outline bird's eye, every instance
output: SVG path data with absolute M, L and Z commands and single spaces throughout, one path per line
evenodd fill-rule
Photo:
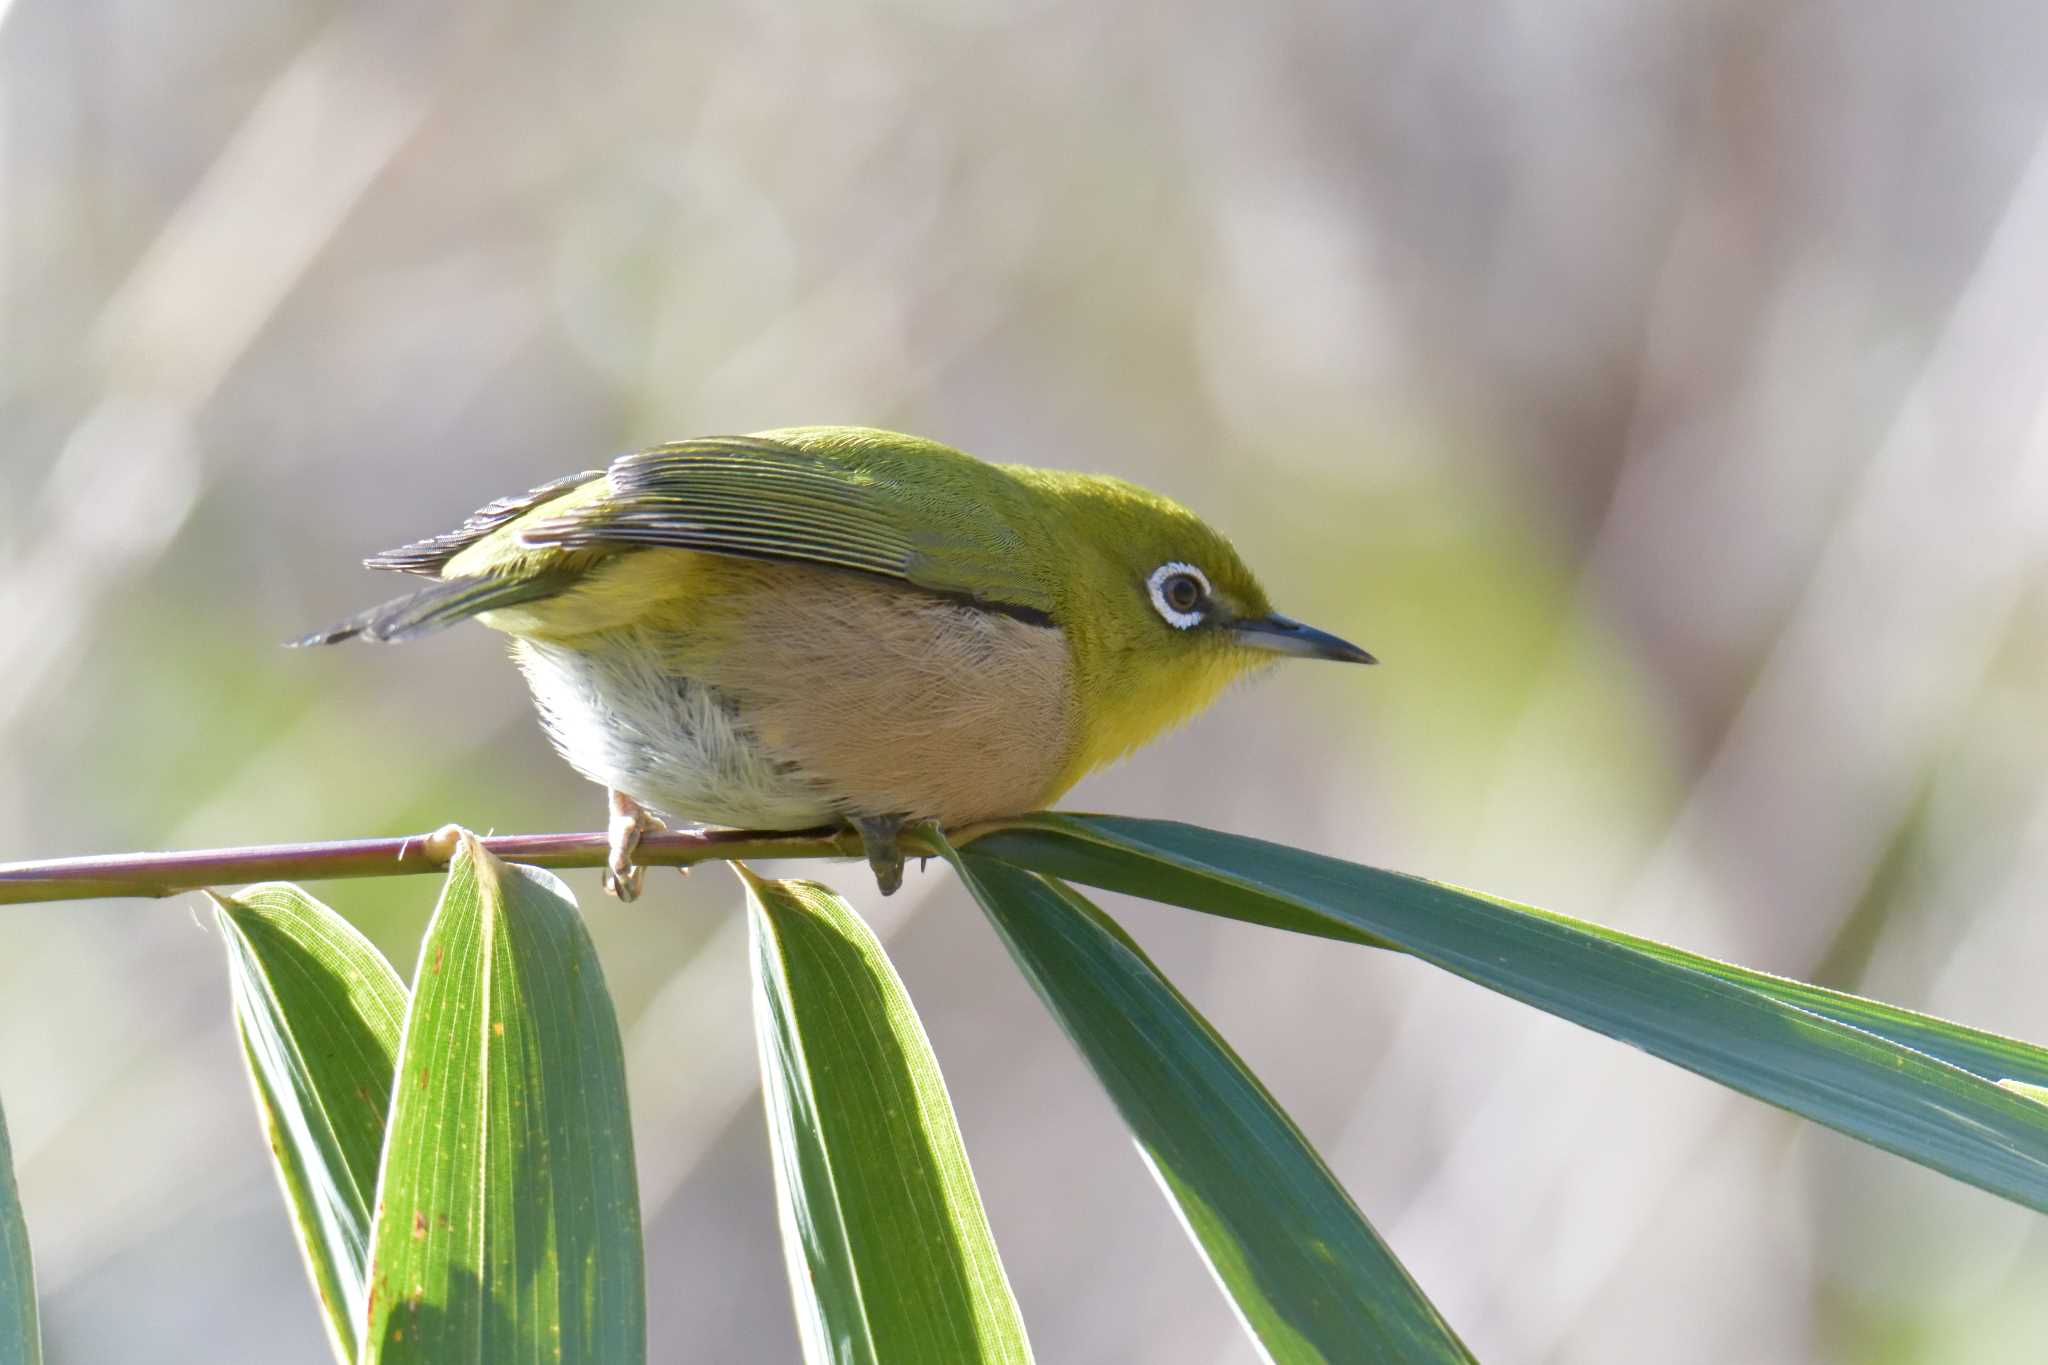
M 1200 570 L 1189 564 L 1174 562 L 1159 566 L 1149 577 L 1147 587 L 1152 604 L 1161 617 L 1177 629 L 1186 630 L 1203 621 L 1211 587 Z

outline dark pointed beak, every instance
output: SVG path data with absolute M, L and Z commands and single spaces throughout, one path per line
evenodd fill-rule
M 1372 654 L 1340 638 L 1274 612 L 1264 617 L 1237 621 L 1230 629 L 1235 640 L 1245 648 L 1274 653 L 1363 664 L 1374 664 L 1378 662 Z

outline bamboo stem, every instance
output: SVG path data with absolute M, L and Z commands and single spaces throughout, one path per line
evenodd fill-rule
M 211 887 L 269 880 L 317 880 L 435 873 L 445 870 L 454 845 L 449 830 L 429 835 L 169 852 L 98 855 L 32 862 L 0 863 L 0 905 L 117 897 L 164 897 Z M 861 857 L 860 839 L 853 831 L 819 829 L 792 833 L 729 830 L 653 833 L 643 837 L 634 856 L 637 863 L 688 867 L 702 861 L 759 858 Z M 608 843 L 603 832 L 484 836 L 478 841 L 498 858 L 548 868 L 597 867 L 605 864 Z M 903 842 L 907 853 L 931 852 L 908 832 Z

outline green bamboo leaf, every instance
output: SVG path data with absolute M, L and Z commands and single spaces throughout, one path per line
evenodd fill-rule
M 951 858 L 1025 974 L 1121 1110 L 1143 1156 L 1247 1328 L 1271 1360 L 1285 1364 L 1352 1360 L 1469 1361 L 1471 1357 L 1290 1119 L 1225 1042 L 1112 920 L 1071 888 L 971 853 Z
M 2020 1078 L 2048 1084 L 2048 1048 L 1847 993 L 1721 961 L 1595 923 L 1458 888 L 1447 888 L 1521 913 L 1532 915 L 1642 953 L 1672 965 L 1699 971 L 1756 991 L 1777 1000 L 1879 1036 L 1990 1080 Z
M 542 870 L 502 863 L 464 834 L 424 940 L 396 1068 L 397 1078 L 377 1193 L 364 1365 L 491 1365 L 519 1361 L 628 1365 L 645 1360 L 645 1305 L 639 1217 L 621 1042 L 603 975 L 573 900 L 558 878 Z
M 2002 1087 L 2043 1105 L 2048 1105 L 2048 1087 L 2010 1079 L 2005 1079 L 1998 1082 Z
M 2048 1109 L 1996 1084 L 1996 1078 L 2038 1076 L 2027 1045 L 1829 992 L 1783 990 L 1788 983 L 1457 888 L 1177 823 L 1107 817 L 1031 817 L 975 841 L 974 851 L 1029 869 L 1232 918 L 1401 950 L 1489 988 L 1620 1040 L 1736 1089 L 2037 1210 L 2048 1211 Z M 1908 1027 L 1928 1046 L 2007 1067 L 1987 1077 L 1866 1026 Z
M 905 989 L 874 934 L 843 899 L 818 883 L 762 881 L 736 865 L 749 892 L 757 1033 L 784 1241 L 806 1361 L 839 1365 L 966 1365 L 970 1362 L 1029 1362 L 1030 1349 L 979 1198 L 937 1061 Z
M 0 1365 L 39 1365 L 42 1359 L 32 1263 L 25 1221 L 19 1199 L 4 1114 L 0 1112 Z
M 349 1365 L 358 1358 L 366 1301 L 371 1214 L 398 1042 L 407 1002 L 405 987 L 383 956 L 340 915 L 295 886 L 279 883 L 250 887 L 232 898 L 216 896 L 216 915 L 227 947 L 230 981 L 244 1055 L 290 1214 L 339 1361 Z

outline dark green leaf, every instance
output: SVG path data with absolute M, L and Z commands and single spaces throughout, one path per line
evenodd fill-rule
M 379 952 L 341 916 L 294 885 L 268 883 L 216 901 L 217 915 L 227 947 L 231 986 L 244 1054 L 293 1223 L 339 1361 L 352 1365 L 359 1353 L 359 1330 L 365 1315 L 371 1212 L 394 1066 L 407 1000 L 404 985 Z
M 28 1237 L 17 1188 L 4 1116 L 0 1113 L 0 1365 L 38 1365 L 42 1359 L 33 1272 Z
M 644 1287 L 638 1205 L 620 1036 L 598 961 L 570 894 L 546 871 L 502 863 L 464 835 L 424 942 L 404 1031 L 377 1199 L 364 1364 L 491 1365 L 517 1361 L 628 1365 L 645 1359 Z
M 757 1032 L 785 1246 L 807 1361 L 868 1365 L 1029 1362 L 1031 1352 L 980 1202 L 940 1071 L 913 1006 L 877 938 L 840 897 L 816 883 L 761 881 L 740 869 L 750 897 Z
M 974 851 L 1030 869 L 1216 914 L 1361 943 L 1396 947 L 1456 974 L 2009 1199 L 2048 1212 L 2048 1109 L 1998 1086 L 1995 1079 L 2037 1077 L 2036 1049 L 1930 1018 L 1788 983 L 1455 888 L 1259 841 L 1173 823 L 1115 817 L 1032 817 L 974 842 Z M 2006 1068 L 1990 1078 L 1931 1055 L 1937 1045 L 1953 1057 Z M 1877 1027 L 1909 1032 L 1928 1052 L 1869 1030 Z
M 1591 935 L 1679 967 L 1696 970 L 1751 989 L 1782 1002 L 1890 1040 L 1988 1079 L 2020 1078 L 2048 1084 L 2048 1049 L 1943 1019 L 1850 994 L 1734 965 L 1590 922 L 1456 888 L 1447 889 Z
M 1110 918 L 1066 886 L 969 853 L 955 863 L 1024 972 L 1117 1104 L 1149 1164 L 1245 1325 L 1275 1362 L 1468 1361 L 1467 1352 L 1286 1114 L 1220 1037 Z

